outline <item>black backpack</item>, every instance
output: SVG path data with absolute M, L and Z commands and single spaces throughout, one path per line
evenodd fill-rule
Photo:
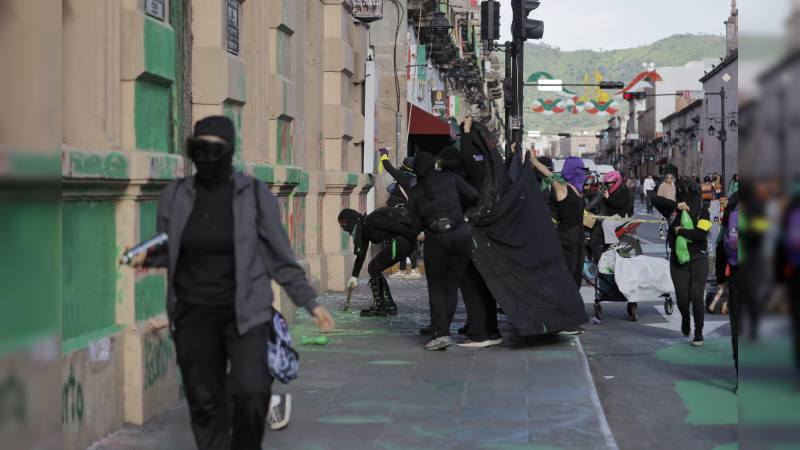
M 412 221 L 410 211 L 405 207 L 379 207 L 365 217 L 365 222 L 366 226 L 377 230 L 408 237 L 415 237 L 412 228 Z

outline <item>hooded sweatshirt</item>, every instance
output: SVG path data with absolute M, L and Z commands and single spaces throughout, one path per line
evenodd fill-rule
M 667 219 L 669 226 L 668 240 L 672 253 L 672 258 L 677 261 L 675 254 L 675 246 L 676 234 L 673 229 L 680 227 L 682 211 L 676 208 L 679 203 L 685 202 L 689 208 L 688 212 L 694 226 L 692 230 L 682 228 L 677 235 L 682 236 L 690 241 L 687 246 L 692 260 L 706 257 L 708 232 L 712 225 L 709 210 L 702 207 L 701 190 L 697 183 L 689 179 L 685 179 L 678 182 L 677 187 L 677 201 L 656 195 L 652 199 L 653 206 Z

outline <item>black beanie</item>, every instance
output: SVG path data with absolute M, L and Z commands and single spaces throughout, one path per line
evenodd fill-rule
M 551 158 L 546 156 L 540 156 L 536 158 L 539 162 L 552 171 L 553 169 L 553 163 Z
M 227 142 L 232 145 L 235 143 L 235 129 L 231 120 L 223 116 L 210 116 L 196 122 L 194 130 L 194 137 L 205 135 L 213 135 L 225 140 Z

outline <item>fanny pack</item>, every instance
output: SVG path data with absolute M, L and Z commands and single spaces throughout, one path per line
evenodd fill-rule
M 450 218 L 440 218 L 436 219 L 432 219 L 427 222 L 427 229 L 434 233 L 444 233 L 454 230 L 456 224 L 454 219 Z

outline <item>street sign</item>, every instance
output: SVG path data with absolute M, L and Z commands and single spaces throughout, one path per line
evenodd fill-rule
M 159 20 L 164 21 L 165 17 L 165 0 L 145 0 L 145 13 L 149 16 L 155 18 Z
M 529 130 L 528 129 L 527 134 L 530 138 L 540 138 L 541 136 L 541 131 L 537 130 Z
M 704 99 L 705 94 L 704 90 L 684 90 L 683 97 L 688 100 L 693 99 Z
M 549 80 L 540 78 L 538 81 L 538 91 L 551 91 L 558 92 L 562 91 L 562 86 L 563 82 L 559 79 Z

